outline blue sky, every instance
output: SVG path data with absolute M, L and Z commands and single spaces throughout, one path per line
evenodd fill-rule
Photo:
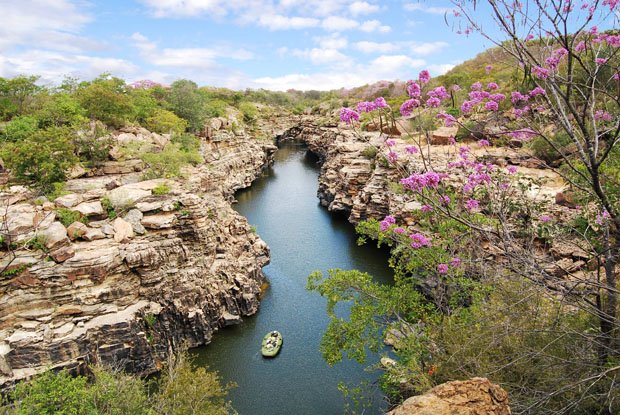
M 348 0 L 104 0 L 0 0 L 0 76 L 11 77 L 20 74 L 37 74 L 46 82 L 60 82 L 66 74 L 88 80 L 106 71 L 128 80 L 150 79 L 167 84 L 182 78 L 191 79 L 199 84 L 234 88 L 301 89 L 331 89 L 357 86 L 380 80 L 408 79 L 416 76 L 421 69 L 429 69 L 434 76 L 443 73 L 455 65 L 471 57 L 491 45 L 476 36 L 466 37 L 455 33 L 445 23 L 443 14 L 451 10 L 449 0 L 404 1 Z

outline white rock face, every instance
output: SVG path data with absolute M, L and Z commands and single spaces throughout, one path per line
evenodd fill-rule
M 128 222 L 120 218 L 116 218 L 113 223 L 113 227 L 115 232 L 114 237 L 114 241 L 121 243 L 126 243 L 130 239 L 134 237 L 134 233 L 132 225 Z

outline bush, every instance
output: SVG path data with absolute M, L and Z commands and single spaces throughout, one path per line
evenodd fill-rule
M 15 142 L 24 140 L 35 133 L 39 129 L 38 124 L 38 120 L 32 116 L 19 116 L 21 117 L 16 117 L 6 124 L 0 132 L 0 136 L 4 141 Z
M 80 222 L 87 223 L 87 219 L 83 217 L 79 212 L 66 208 L 60 208 L 55 210 L 58 219 L 66 228 L 73 223 L 78 221 Z
M 78 100 L 88 115 L 93 119 L 97 119 L 110 126 L 116 128 L 123 126 L 133 116 L 134 110 L 131 99 L 126 90 L 125 82 L 121 79 L 103 75 L 77 91 L 77 96 Z
M 243 102 L 239 104 L 238 109 L 242 112 L 244 121 L 249 124 L 253 124 L 255 122 L 258 115 L 258 110 L 255 104 L 248 102 Z
M 170 111 L 158 108 L 153 111 L 152 115 L 147 117 L 144 123 L 145 128 L 160 134 L 173 133 L 180 134 L 184 133 L 188 126 L 188 122 Z
M 7 166 L 18 181 L 31 182 L 45 191 L 52 190 L 53 183 L 65 181 L 66 171 L 74 165 L 77 161 L 72 140 L 72 132 L 66 127 L 52 127 L 45 130 L 40 130 L 18 142 L 5 144 L 0 151 L 0 156 L 5 162 Z
M 179 177 L 181 168 L 187 165 L 196 165 L 203 162 L 202 156 L 195 150 L 186 151 L 182 150 L 181 145 L 177 143 L 169 143 L 160 153 L 144 153 L 140 158 L 144 161 L 148 168 L 145 174 L 145 178 L 149 179 L 158 178 L 170 178 Z
M 227 109 L 228 105 L 225 101 L 218 99 L 210 100 L 205 104 L 206 116 L 210 118 L 215 117 L 223 117 L 227 115 Z
M 361 153 L 361 155 L 368 159 L 374 159 L 376 156 L 378 152 L 378 148 L 375 146 L 371 146 L 373 145 L 366 147 Z
M 152 189 L 152 194 L 157 196 L 164 195 L 169 193 L 171 189 L 169 185 L 165 183 L 163 183 L 156 186 Z

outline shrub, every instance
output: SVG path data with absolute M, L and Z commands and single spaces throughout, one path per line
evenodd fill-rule
M 115 77 L 109 77 L 104 74 L 79 90 L 76 95 L 80 103 L 85 109 L 87 114 L 93 119 L 97 119 L 110 126 L 116 128 L 122 126 L 132 117 L 134 110 L 131 99 L 127 93 L 125 84 L 123 80 Z
M 215 99 L 207 101 L 205 105 L 205 109 L 207 117 L 223 117 L 227 115 L 227 110 L 228 104 L 224 101 L 220 99 Z
M 361 153 L 361 155 L 368 159 L 374 159 L 376 156 L 378 152 L 378 148 L 375 146 L 371 146 L 373 145 L 366 147 Z
M 77 221 L 84 222 L 82 223 L 87 223 L 87 219 L 83 217 L 79 212 L 66 208 L 61 208 L 54 210 L 57 216 L 59 221 L 66 227 Z
M 188 125 L 187 121 L 179 117 L 174 112 L 159 108 L 154 110 L 152 114 L 145 119 L 144 126 L 150 130 L 162 134 L 166 133 L 181 134 L 187 129 Z
M 158 178 L 170 178 L 179 176 L 181 168 L 187 165 L 196 165 L 204 161 L 201 156 L 197 151 L 185 151 L 181 149 L 181 145 L 177 143 L 169 143 L 160 153 L 144 153 L 140 158 L 144 161 L 148 168 L 144 176 L 149 179 Z
M 152 189 L 152 194 L 157 196 L 164 195 L 169 193 L 171 189 L 169 185 L 165 183 L 163 183 L 156 186 Z
M 243 102 L 239 104 L 238 109 L 242 112 L 244 121 L 249 124 L 253 124 L 255 122 L 258 115 L 258 110 L 255 104 L 248 102 Z
M 44 130 L 40 130 L 18 142 L 5 144 L 0 151 L 0 156 L 5 162 L 15 178 L 20 181 L 31 182 L 46 191 L 52 190 L 53 183 L 65 181 L 66 176 L 65 172 L 77 162 L 74 150 L 71 131 L 66 127 L 52 127 Z

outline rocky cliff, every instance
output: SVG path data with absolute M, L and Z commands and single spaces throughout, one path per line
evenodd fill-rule
M 146 374 L 157 370 L 169 351 L 185 344 L 191 347 L 208 343 L 216 330 L 257 312 L 263 279 L 261 268 L 269 262 L 269 248 L 252 230 L 245 219 L 231 208 L 230 201 L 235 190 L 249 185 L 269 162 L 276 147 L 269 142 L 256 140 L 240 132 L 232 133 L 219 126 L 212 137 L 201 142 L 205 164 L 187 169 L 181 179 L 142 180 L 143 163 L 139 159 L 123 158 L 115 149 L 123 143 L 139 142 L 162 148 L 170 138 L 140 129 L 129 129 L 115 133 L 111 159 L 95 169 L 77 171 L 66 187 L 67 194 L 54 200 L 32 199 L 26 188 L 14 187 L 0 195 L 3 239 L 11 247 L 0 254 L 0 382 L 4 386 L 50 368 L 79 368 L 86 362 L 113 364 L 135 373 Z M 66 217 L 69 212 L 79 212 L 79 221 L 69 224 Z
M 510 415 L 511 411 L 508 402 L 508 394 L 500 387 L 492 383 L 485 378 L 475 378 L 465 381 L 455 381 L 444 383 L 433 388 L 425 394 L 409 398 L 402 404 L 386 415 L 450 415 L 454 414 L 465 415 Z

